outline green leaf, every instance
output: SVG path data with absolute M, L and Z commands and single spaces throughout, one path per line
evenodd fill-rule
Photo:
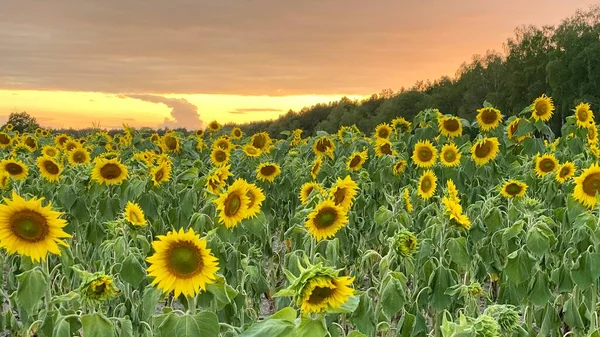
M 298 337 L 323 337 L 327 335 L 327 329 L 325 321 L 323 316 L 321 316 L 315 320 L 308 317 L 302 317 L 301 321 L 299 325 L 295 330 Z
M 584 329 L 584 324 L 578 308 L 579 308 L 579 304 L 576 300 L 574 296 L 565 301 L 563 306 L 564 320 L 567 325 L 572 328 L 577 328 Z
M 54 337 L 70 337 L 72 336 L 69 322 L 68 322 L 63 318 L 65 317 L 59 317 L 57 320 L 53 330 L 52 335 Z
M 552 297 L 552 293 L 550 292 L 549 287 L 548 277 L 546 273 L 539 270 L 536 274 L 532 287 L 529 293 L 529 300 L 534 304 L 540 306 L 548 304 L 548 303 Z
M 453 238 L 449 239 L 447 246 L 452 260 L 454 262 L 459 266 L 463 268 L 468 268 L 471 258 L 467 250 L 465 237 L 460 237 L 458 238 Z
M 433 309 L 438 311 L 445 309 L 449 306 L 452 301 L 452 297 L 446 294 L 445 295 L 445 291 L 456 284 L 456 280 L 455 276 L 450 269 L 443 266 L 438 266 L 434 271 L 429 280 L 429 287 L 432 289 L 430 299 L 430 303 Z
M 367 337 L 366 335 L 359 331 L 356 330 L 351 332 L 345 337 Z
M 375 330 L 375 324 L 371 302 L 370 297 L 364 292 L 360 297 L 360 302 L 357 308 L 354 312 L 351 317 L 351 322 L 361 331 L 362 331 L 368 335 L 371 335 Z
M 118 337 L 133 337 L 133 326 L 131 320 L 124 318 L 116 318 L 117 322 L 118 322 L 117 327 L 117 332 Z
M 166 317 L 160 324 L 158 328 L 162 336 L 170 337 L 181 336 L 219 337 L 219 324 L 217 316 L 211 312 L 204 312 L 194 315 L 187 314 L 179 316 L 172 312 L 166 315 Z
M 573 266 L 571 270 L 571 276 L 573 280 L 578 286 L 582 288 L 586 288 L 590 286 L 600 275 L 600 253 L 590 253 L 587 251 L 580 255 L 576 262 Z
M 148 322 L 152 316 L 156 311 L 156 306 L 158 303 L 162 294 L 161 290 L 152 285 L 148 285 L 144 290 L 142 301 L 142 308 L 140 318 L 140 320 Z
M 531 251 L 537 256 L 541 256 L 548 250 L 550 246 L 551 240 L 547 232 L 544 232 L 544 230 L 537 226 L 533 226 L 529 231 L 527 235 L 526 242 L 527 247 Z
M 18 287 L 16 297 L 19 302 L 29 315 L 31 315 L 37 311 L 36 306 L 41 300 L 45 293 L 47 285 L 47 281 L 45 276 L 40 268 L 35 268 L 22 273 L 17 276 L 18 282 Z
M 125 281 L 130 284 L 134 287 L 138 287 L 142 281 L 146 276 L 146 272 L 138 260 L 133 254 L 129 254 L 122 263 L 122 267 L 120 273 L 120 277 Z
M 81 317 L 81 321 L 83 329 L 83 337 L 113 337 L 115 336 L 113 324 L 101 313 L 93 313 L 95 314 L 83 315 Z
M 382 310 L 388 319 L 390 319 L 397 313 L 402 309 L 405 303 L 405 296 L 403 287 L 400 281 L 393 277 L 389 277 L 388 281 L 383 290 L 381 296 L 382 300 L 381 301 Z
M 526 281 L 530 280 L 532 270 L 535 265 L 535 259 L 522 249 L 520 249 L 512 253 L 507 256 L 507 262 L 504 268 L 504 270 L 509 280 L 515 284 L 519 284 Z
M 209 284 L 206 287 L 207 292 L 211 293 L 217 299 L 218 303 L 219 311 L 226 305 L 232 301 L 238 293 L 234 288 L 227 284 L 224 277 L 220 275 L 216 275 L 215 283 Z
M 238 337 L 261 337 L 265 336 L 272 337 L 280 337 L 289 336 L 292 334 L 295 327 L 294 321 L 296 318 L 296 310 L 290 307 L 286 307 L 265 320 L 254 324 L 240 335 Z

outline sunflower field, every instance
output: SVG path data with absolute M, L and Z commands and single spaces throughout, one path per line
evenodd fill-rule
M 590 104 L 580 103 L 563 123 L 560 138 L 546 125 L 555 111 L 552 98 L 542 95 L 516 115 L 508 117 L 485 101 L 472 122 L 432 109 L 422 111 L 410 122 L 401 117 L 379 125 L 371 136 L 352 126 L 343 126 L 336 135 L 322 132 L 304 138 L 301 130 L 290 130 L 274 140 L 265 132 L 245 136 L 240 128 L 225 128 L 215 121 L 193 133 L 169 131 L 161 135 L 128 127 L 115 134 L 99 131 L 78 138 L 44 129 L 18 134 L 8 123 L 0 132 L 0 193 L 0 273 L 1 281 L 0 336 L 232 336 L 258 337 L 465 336 L 600 336 L 599 305 L 600 249 L 600 177 L 598 131 Z

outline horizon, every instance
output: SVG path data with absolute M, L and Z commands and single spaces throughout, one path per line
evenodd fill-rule
M 487 51 L 500 50 L 518 27 L 524 25 L 556 25 L 579 9 L 586 10 L 597 1 L 532 1 L 525 4 L 515 1 L 489 4 L 468 0 L 458 6 L 435 0 L 417 4 L 387 1 L 376 9 L 353 0 L 342 8 L 332 1 L 301 3 L 286 7 L 276 2 L 263 0 L 242 2 L 236 5 L 180 2 L 179 6 L 157 2 L 142 6 L 107 4 L 100 6 L 92 2 L 45 2 L 26 1 L 10 3 L 0 15 L 0 43 L 8 49 L 0 57 L 0 123 L 4 123 L 10 113 L 24 111 L 35 117 L 43 127 L 84 129 L 98 123 L 104 128 L 120 128 L 123 122 L 135 127 L 183 127 L 193 129 L 216 119 L 222 124 L 274 119 L 289 111 L 338 100 L 343 96 L 360 100 L 389 88 L 395 92 L 418 82 L 453 76 L 462 64 Z M 428 19 L 426 26 L 421 19 L 426 15 Z M 161 16 L 167 10 L 171 15 Z

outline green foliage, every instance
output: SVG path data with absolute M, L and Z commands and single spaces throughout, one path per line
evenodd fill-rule
M 9 116 L 7 123 L 12 125 L 14 130 L 21 132 L 34 132 L 39 126 L 36 119 L 32 116 L 26 112 L 12 112 Z M 3 128 L 6 128 L 6 123 L 5 125 Z

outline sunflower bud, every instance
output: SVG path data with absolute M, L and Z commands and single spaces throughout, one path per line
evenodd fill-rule
M 418 241 L 416 237 L 412 232 L 405 230 L 401 230 L 393 237 L 392 242 L 391 249 L 395 251 L 398 256 L 406 257 L 410 256 L 414 254 L 418 248 Z
M 91 303 L 97 303 L 112 299 L 118 295 L 120 291 L 114 284 L 113 279 L 109 276 L 97 272 L 93 274 L 89 274 L 83 281 L 78 291 L 84 300 Z
M 512 332 L 518 325 L 519 315 L 514 306 L 510 305 L 491 305 L 485 309 L 484 314 L 493 317 L 497 321 L 501 328 L 503 332 L 508 333 Z

